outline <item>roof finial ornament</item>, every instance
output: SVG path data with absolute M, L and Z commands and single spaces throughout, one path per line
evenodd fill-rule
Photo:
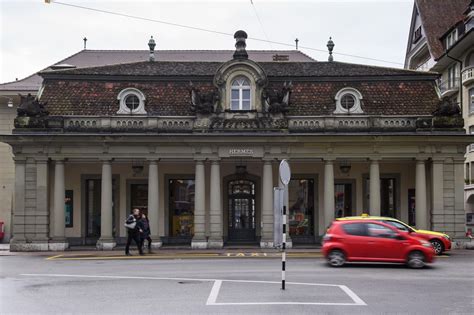
M 328 43 L 327 42 L 327 47 L 329 52 L 328 61 L 331 62 L 333 61 L 333 57 L 332 52 L 335 45 L 333 41 L 332 42 L 332 37 L 330 37 Z
M 155 61 L 154 49 L 156 45 L 155 40 L 154 41 L 153 37 L 152 35 L 148 43 L 150 55 L 149 56 L 149 61 Z
M 83 38 L 84 46 L 84 50 L 86 50 L 87 44 L 87 38 L 85 37 Z
M 246 41 L 247 37 L 248 37 L 246 32 L 242 30 L 238 30 L 234 35 L 234 39 L 235 37 L 236 41 L 235 45 L 236 49 L 233 55 L 234 60 L 235 59 L 248 59 L 248 54 L 246 51 Z
M 296 45 L 296 50 L 298 50 L 298 44 L 299 40 L 297 37 L 295 40 L 295 45 L 296 43 L 295 47 Z

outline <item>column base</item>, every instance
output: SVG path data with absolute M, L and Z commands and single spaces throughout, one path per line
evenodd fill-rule
M 157 249 L 161 248 L 163 244 L 160 237 L 158 236 L 151 236 L 152 240 L 151 248 L 153 249 Z M 147 242 L 145 242 L 145 247 L 147 246 Z
M 96 248 L 99 250 L 113 250 L 116 246 L 116 241 L 112 238 L 102 238 L 104 239 L 99 239 L 96 244 Z
M 193 238 L 191 242 L 191 248 L 194 249 L 207 249 L 208 247 L 208 243 L 206 239 L 205 238 L 201 238 L 199 239 Z
M 263 238 L 260 242 L 260 247 L 263 248 L 274 248 L 274 241 L 272 240 L 263 240 Z
M 10 243 L 10 251 L 13 252 L 24 252 L 43 251 L 47 251 L 49 250 L 48 241 L 38 242 L 26 242 L 26 240 L 12 240 Z
M 69 249 L 69 243 L 65 240 L 54 240 L 54 239 L 49 242 L 48 247 L 49 251 L 65 251 L 68 247 Z
M 219 237 L 221 238 L 210 238 L 208 242 L 208 248 L 213 249 L 218 249 L 223 248 L 224 245 L 223 238 Z

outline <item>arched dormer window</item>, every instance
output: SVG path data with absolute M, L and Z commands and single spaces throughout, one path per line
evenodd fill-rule
M 231 111 L 243 110 L 241 111 L 251 110 L 252 105 L 251 104 L 251 88 L 249 80 L 245 77 L 239 76 L 232 81 L 231 90 Z
M 348 87 L 342 89 L 338 91 L 335 97 L 336 105 L 336 109 L 333 114 L 363 114 L 362 105 L 362 94 L 357 90 L 353 88 Z
M 126 88 L 119 93 L 117 97 L 120 106 L 117 114 L 147 114 L 145 107 L 145 96 L 140 90 L 133 88 Z

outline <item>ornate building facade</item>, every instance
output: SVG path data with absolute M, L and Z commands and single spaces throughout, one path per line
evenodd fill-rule
M 293 61 L 284 56 L 275 55 L 272 61 L 252 61 L 246 49 L 246 32 L 237 31 L 234 55 L 226 62 L 206 61 L 159 61 L 151 41 L 149 61 L 84 68 L 48 70 L 41 72 L 43 83 L 36 98 L 24 97 L 18 111 L 13 134 L 1 136 L 1 140 L 12 147 L 15 164 L 15 182 L 11 250 L 44 250 L 63 249 L 76 244 L 96 244 L 99 249 L 109 249 L 124 241 L 126 233 L 123 221 L 133 207 L 148 213 L 152 234 L 158 246 L 178 243 L 197 248 L 220 248 L 228 244 L 258 244 L 262 247 L 273 247 L 273 188 L 278 186 L 278 161 L 288 159 L 293 173 L 287 196 L 290 240 L 293 244 L 318 242 L 334 217 L 363 213 L 396 217 L 420 228 L 432 228 L 460 239 L 465 235 L 463 181 L 465 147 L 470 141 L 463 128 L 463 121 L 457 108 L 440 101 L 435 82 L 438 77 L 435 73 L 420 72 L 335 62 Z

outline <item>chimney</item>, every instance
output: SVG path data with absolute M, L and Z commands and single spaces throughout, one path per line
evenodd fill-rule
M 328 61 L 331 62 L 333 61 L 333 57 L 332 52 L 335 45 L 334 42 L 333 43 L 331 36 L 327 44 L 327 47 L 329 52 Z
M 154 49 L 156 45 L 155 40 L 154 41 L 153 37 L 152 35 L 148 43 L 150 55 L 149 56 L 149 61 L 153 62 L 154 61 L 155 61 Z
M 248 54 L 246 51 L 246 44 L 247 34 L 244 30 L 239 30 L 234 34 L 234 38 L 236 39 L 235 47 L 236 49 L 233 55 L 234 60 L 235 59 L 248 59 Z

